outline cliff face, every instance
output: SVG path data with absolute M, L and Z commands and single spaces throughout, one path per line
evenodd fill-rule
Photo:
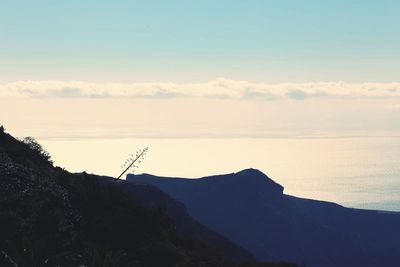
M 156 186 L 163 191 L 186 205 L 189 212 L 195 219 L 247 249 L 251 252 L 260 260 L 287 260 L 313 267 L 336 266 L 393 266 L 400 261 L 400 233 L 397 229 L 400 224 L 400 213 L 386 213 L 375 211 L 349 209 L 333 203 L 297 198 L 283 194 L 283 187 L 273 181 L 259 170 L 248 169 L 237 173 L 193 179 L 171 178 L 159 177 L 148 175 L 129 175 L 126 180 L 136 183 L 144 183 Z
M 0 266 L 158 266 L 260 266 L 256 263 L 236 264 L 235 260 L 251 261 L 253 258 L 251 254 L 200 224 L 189 216 L 184 206 L 152 186 L 134 185 L 122 181 L 114 183 L 112 178 L 86 174 L 72 174 L 62 169 L 53 167 L 47 156 L 7 134 L 0 132 Z M 290 264 L 280 264 L 276 266 L 294 266 Z

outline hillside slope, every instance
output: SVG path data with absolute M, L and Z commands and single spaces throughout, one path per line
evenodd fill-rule
M 185 235 L 185 227 L 179 226 L 177 219 L 171 219 L 163 209 L 169 205 L 182 205 L 172 199 L 167 206 L 156 208 L 150 205 L 143 205 L 144 199 L 169 199 L 157 189 L 147 187 L 125 186 L 122 191 L 119 183 L 111 183 L 102 177 L 85 174 L 76 175 L 59 168 L 55 168 L 48 159 L 48 155 L 37 149 L 37 145 L 28 145 L 0 131 L 0 266 L 143 266 L 273 266 L 268 264 L 246 263 L 236 263 L 224 257 L 232 253 L 244 260 L 251 258 L 250 254 L 197 223 L 186 214 L 184 208 L 176 208 L 176 213 L 187 218 L 181 221 L 191 223 L 193 229 Z M 190 237 L 203 232 L 210 237 L 198 240 Z M 211 245 L 205 242 L 213 238 L 217 240 Z M 289 264 L 279 264 L 274 266 L 292 266 Z
M 254 256 L 246 250 L 236 245 L 216 232 L 212 231 L 195 220 L 189 215 L 184 205 L 169 196 L 154 186 L 143 184 L 130 183 L 124 180 L 118 180 L 115 184 L 125 193 L 131 195 L 145 207 L 152 209 L 156 209 L 161 211 L 169 217 L 173 223 L 174 229 L 180 236 L 203 242 L 214 247 L 223 254 L 223 256 L 234 261 L 243 262 L 255 261 Z M 111 182 L 112 177 L 96 177 L 103 183 Z
M 260 260 L 280 260 L 284 259 L 306 265 L 310 267 L 397 266 L 400 261 L 400 233 L 397 229 L 400 225 L 400 213 L 352 209 L 346 208 L 333 203 L 297 198 L 283 194 L 283 187 L 273 181 L 259 170 L 248 169 L 237 173 L 213 176 L 196 179 L 187 179 L 158 177 L 146 174 L 140 175 L 128 175 L 127 180 L 132 182 L 150 184 L 156 186 L 168 194 L 186 205 L 189 212 L 195 219 L 247 249 L 251 252 Z

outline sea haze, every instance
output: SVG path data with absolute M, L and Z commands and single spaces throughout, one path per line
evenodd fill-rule
M 194 178 L 210 175 L 235 172 L 250 167 L 257 168 L 285 187 L 284 193 L 302 197 L 332 201 L 350 207 L 400 211 L 400 137 L 342 137 L 338 138 L 283 138 L 225 139 L 153 139 L 135 138 L 113 139 L 72 139 L 68 140 L 52 139 L 39 140 L 51 154 L 56 164 L 74 172 L 86 171 L 94 173 L 114 176 L 118 175 L 125 160 L 138 149 L 148 146 L 150 150 L 144 161 L 140 165 L 138 173 L 149 173 L 164 176 Z

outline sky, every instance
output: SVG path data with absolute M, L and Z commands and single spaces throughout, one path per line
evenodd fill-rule
M 272 83 L 287 82 L 309 82 L 332 81 L 359 82 L 397 82 L 400 69 L 400 37 L 398 33 L 400 2 L 393 0 L 346 0 L 324 1 L 320 0 L 240 1 L 233 0 L 161 1 L 77 1 L 25 0 L 13 1 L 3 0 L 0 4 L 0 81 L 6 82 L 24 80 L 74 80 L 120 82 L 203 82 L 222 77 L 230 79 Z
M 400 1 L 343 0 L 329 1 L 316 0 L 212 1 L 205 0 L 191 1 L 5 1 L 0 2 L 0 122 L 12 133 L 18 136 L 32 135 L 38 138 L 75 138 L 168 137 L 172 138 L 213 137 L 223 138 L 238 137 L 276 137 L 364 135 L 400 135 L 400 36 L 398 32 Z

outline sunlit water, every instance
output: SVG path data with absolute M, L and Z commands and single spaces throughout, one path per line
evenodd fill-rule
M 194 178 L 209 175 L 234 172 L 251 167 L 259 169 L 286 188 L 284 193 L 304 197 L 332 201 L 352 207 L 392 210 L 400 211 L 400 137 L 359 137 L 357 138 L 329 138 L 247 139 L 94 139 L 68 140 L 39 140 L 51 154 L 56 164 L 74 172 L 85 171 L 94 173 L 115 176 L 120 173 L 123 162 L 138 149 L 148 146 L 150 150 L 137 172 L 144 172 L 158 175 Z

